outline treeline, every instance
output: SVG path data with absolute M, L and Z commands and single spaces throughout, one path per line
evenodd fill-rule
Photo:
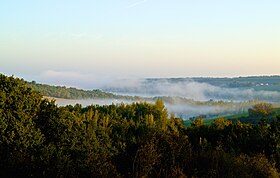
M 99 89 L 91 90 L 86 90 L 63 86 L 55 86 L 44 84 L 39 84 L 34 81 L 30 82 L 24 81 L 22 78 L 21 81 L 26 83 L 29 87 L 33 88 L 35 91 L 39 92 L 44 96 L 57 98 L 70 99 L 118 99 L 132 101 L 138 100 L 141 101 L 147 100 L 148 98 L 145 98 L 137 96 L 127 96 L 117 95 L 109 92 L 105 92 Z M 151 99 L 149 99 L 149 100 L 153 100 Z
M 163 102 L 158 99 L 154 104 L 144 103 L 123 104 L 104 106 L 95 105 L 84 107 L 80 105 L 59 107 L 54 102 L 43 99 L 42 95 L 29 87 L 19 79 L 0 75 L 0 177 L 228 177 L 279 177 L 280 163 L 280 120 L 279 116 L 269 123 L 264 120 L 255 125 L 251 124 L 244 124 L 239 122 L 234 124 L 221 118 L 216 120 L 210 125 L 203 125 L 203 119 L 195 119 L 191 127 L 185 127 L 180 118 L 175 118 L 173 115 L 169 116 Z
M 45 96 L 60 98 L 69 99 L 80 99 L 99 98 L 117 98 L 118 96 L 111 93 L 100 91 L 102 90 L 84 90 L 71 87 L 68 88 L 64 86 L 52 86 L 44 84 L 39 84 L 34 81 L 30 82 L 27 82 L 27 84 L 35 90 L 40 92 Z
M 129 96 L 117 95 L 99 90 L 85 90 L 73 88 L 68 88 L 64 86 L 53 86 L 45 84 L 39 84 L 34 81 L 30 82 L 26 82 L 28 86 L 39 92 L 43 94 L 43 96 L 59 98 L 70 99 L 115 99 L 126 102 L 128 101 L 133 102 L 153 102 L 157 100 L 161 100 L 170 105 L 181 105 L 179 106 L 187 105 L 195 107 L 200 106 L 209 106 L 218 108 L 217 113 L 213 113 L 212 115 L 207 115 L 207 117 L 212 117 L 217 115 L 230 114 L 242 113 L 247 110 L 252 106 L 260 102 L 260 101 L 256 100 L 248 101 L 237 102 L 229 101 L 216 101 L 212 100 L 206 101 L 196 101 L 192 99 L 182 97 L 174 96 L 167 96 L 151 97 Z M 185 118 L 191 116 L 185 116 L 184 117 L 185 113 L 175 113 L 178 115 Z M 22 79 L 23 83 L 25 81 Z
M 278 75 L 274 75 L 276 76 L 258 76 L 238 77 L 230 78 L 226 77 L 222 78 L 202 77 L 184 78 L 151 78 L 144 80 L 144 85 L 146 86 L 150 86 L 155 85 L 162 82 L 167 82 L 175 85 L 179 83 L 183 83 L 193 81 L 191 82 L 207 83 L 216 86 L 230 88 L 254 88 L 259 90 L 272 91 L 279 91 L 280 80 L 280 76 Z M 268 86 L 265 85 L 270 85 Z

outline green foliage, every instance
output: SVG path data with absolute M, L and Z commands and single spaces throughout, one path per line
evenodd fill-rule
M 276 169 L 265 156 L 264 154 L 258 154 L 252 157 L 243 154 L 238 157 L 235 160 L 234 165 L 235 163 L 235 169 L 232 171 L 235 171 L 235 174 L 240 177 L 257 177 L 274 178 L 278 178 L 279 176 L 279 174 Z
M 37 84 L 37 83 L 33 81 L 34 82 L 27 82 L 27 85 L 31 87 L 35 90 L 40 92 L 45 96 L 60 98 L 71 99 L 79 99 L 98 98 L 117 98 L 117 95 L 115 95 L 111 93 L 104 92 L 100 90 L 92 90 L 90 91 L 73 88 L 72 87 L 68 88 L 64 86 L 52 86 L 44 84 Z
M 31 171 L 33 168 L 37 170 L 37 165 L 33 163 L 37 158 L 41 145 L 45 139 L 43 134 L 41 132 L 36 126 L 34 121 L 38 119 L 38 115 L 37 114 L 40 109 L 40 104 L 42 100 L 40 94 L 29 88 L 18 79 L 14 79 L 13 77 L 7 77 L 0 74 L 0 144 L 0 163 L 1 169 L 6 169 L 7 171 L 11 171 L 15 168 L 17 168 L 19 174 L 24 171 Z
M 204 125 L 204 119 L 202 118 L 196 118 L 192 123 L 191 125 L 194 126 L 199 126 L 197 127 L 202 126 Z
M 216 129 L 224 129 L 224 128 L 229 126 L 229 125 L 233 123 L 229 120 L 227 120 L 223 118 L 218 118 L 213 121 L 215 122 L 212 122 L 210 126 L 215 128 Z
M 251 117 L 263 118 L 266 117 L 273 116 L 275 113 L 273 109 L 272 104 L 264 103 L 260 103 L 253 106 L 253 107 L 248 110 L 250 118 Z
M 204 125 L 202 120 L 196 119 L 191 127 L 185 127 L 182 120 L 173 115 L 169 116 L 163 102 L 159 99 L 153 104 L 143 102 L 139 103 L 111 105 L 104 106 L 92 105 L 84 108 L 80 105 L 59 107 L 54 102 L 43 99 L 41 94 L 26 86 L 24 81 L 0 74 L 0 177 L 142 177 L 279 177 L 280 163 L 280 118 L 275 119 L 271 123 L 263 122 L 256 125 L 238 122 L 234 123 L 222 118 L 216 119 L 211 125 Z

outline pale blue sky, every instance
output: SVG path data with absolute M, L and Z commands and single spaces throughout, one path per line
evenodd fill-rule
M 46 1 L 38 0 L 2 0 L 0 4 L 0 73 L 13 74 L 30 80 L 34 79 L 44 82 L 63 83 L 63 79 L 69 76 L 97 78 L 101 76 L 105 78 L 118 77 L 176 77 L 199 76 L 233 76 L 256 75 L 271 75 L 280 74 L 280 0 L 274 0 L 177 0 L 63 0 L 50 0 Z

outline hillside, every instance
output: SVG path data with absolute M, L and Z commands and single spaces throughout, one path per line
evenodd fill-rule
M 142 102 L 147 102 L 152 103 L 157 100 L 161 100 L 165 103 L 167 108 L 170 113 L 174 113 L 176 117 L 179 117 L 185 120 L 191 119 L 195 117 L 203 115 L 208 120 L 222 116 L 241 114 L 246 111 L 251 107 L 262 101 L 256 100 L 247 100 L 235 101 L 219 99 L 215 100 L 213 99 L 206 101 L 198 101 L 188 97 L 172 95 L 174 96 L 165 95 L 144 97 L 140 95 L 139 96 L 127 95 L 115 94 L 97 89 L 95 90 L 85 90 L 62 86 L 53 86 L 45 84 L 39 84 L 34 81 L 32 82 L 27 82 L 27 84 L 37 91 L 41 92 L 45 97 L 55 98 L 57 102 L 60 106 L 65 106 L 69 104 L 73 105 L 77 103 L 87 106 L 93 104 L 106 105 L 114 103 L 117 104 L 123 103 Z M 168 82 L 166 86 L 162 86 L 163 91 L 165 87 L 168 92 L 168 88 L 178 88 L 176 82 L 180 82 L 180 80 L 187 80 L 185 79 L 169 79 L 173 82 Z M 147 79 L 149 86 L 151 86 L 147 88 L 152 88 L 151 84 L 155 84 L 164 79 Z M 210 81 L 221 80 L 220 82 L 230 79 L 210 78 L 199 78 L 202 83 L 202 79 Z M 228 92 L 221 94 L 222 90 L 218 90 L 212 93 L 217 96 L 230 95 Z M 263 77 L 256 77 L 252 79 L 250 78 L 243 79 L 242 77 L 240 80 L 260 80 L 258 81 L 264 80 Z M 194 91 L 195 87 L 192 92 L 199 94 L 204 92 L 197 88 L 198 91 Z M 268 93 L 264 96 L 267 98 L 272 98 Z M 278 95 L 272 99 L 278 101 Z M 234 91 L 230 94 L 236 95 L 236 92 Z M 182 86 L 182 88 L 177 90 L 182 90 L 185 86 Z M 276 77 L 267 77 L 270 78 L 274 78 L 279 79 Z M 142 87 L 138 88 L 142 90 Z
M 280 163 L 279 141 L 280 117 L 275 118 L 270 124 L 264 122 L 256 124 L 233 123 L 223 119 L 217 119 L 208 125 L 194 121 L 190 127 L 184 127 L 182 119 L 169 115 L 163 102 L 159 100 L 153 103 L 147 103 L 143 102 L 128 104 L 98 106 L 94 105 L 84 107 L 80 105 L 61 107 L 57 106 L 54 102 L 43 99 L 42 95 L 31 88 L 19 79 L 0 75 L 0 177 L 40 177 L 44 178 L 53 177 L 75 177 L 79 178 L 88 177 L 125 177 L 206 177 L 227 177 L 279 177 Z
M 238 101 L 254 100 L 258 100 L 275 103 L 279 103 L 280 99 L 280 76 L 258 76 L 254 77 L 249 77 L 227 78 L 205 78 L 201 77 L 191 78 L 151 78 L 135 80 L 122 80 L 117 82 L 123 83 L 121 85 L 117 84 L 107 84 L 101 88 L 103 91 L 116 93 L 116 94 L 133 96 L 134 95 L 151 97 L 162 96 L 177 96 L 200 101 L 214 100 L 233 101 L 240 102 Z
M 98 89 L 89 91 L 90 90 L 84 90 L 70 87 L 68 88 L 64 86 L 53 86 L 45 84 L 39 84 L 34 81 L 30 82 L 27 82 L 28 86 L 32 87 L 35 90 L 41 92 L 44 96 L 60 98 L 69 99 L 79 99 L 98 98 L 118 98 L 118 96 L 108 92 L 104 92 Z
M 226 77 L 222 78 L 202 77 L 184 78 L 176 78 L 156 79 L 147 79 L 148 82 L 156 82 L 167 81 L 171 83 L 175 83 L 186 82 L 190 81 L 202 83 L 207 83 L 216 86 L 230 88 L 253 88 L 258 90 L 273 91 L 280 91 L 280 76 L 250 76 L 246 77 L 236 77 L 230 78 Z
M 221 115 L 217 117 L 218 116 L 207 117 L 203 118 L 204 120 L 204 124 L 209 125 L 215 121 L 216 119 L 223 118 L 226 120 L 229 120 L 233 122 L 234 123 L 238 123 L 236 122 L 240 121 L 243 123 L 257 124 L 260 120 L 261 118 L 254 117 L 250 117 L 248 111 L 244 111 L 246 112 L 241 112 L 237 114 L 231 114 Z M 275 115 L 280 115 L 280 108 L 279 104 L 275 104 L 277 105 L 271 105 L 273 106 L 273 110 L 274 114 L 272 117 L 268 118 L 267 117 L 267 122 L 271 122 L 275 117 Z M 191 120 L 184 120 L 184 125 L 187 126 L 191 126 L 192 122 L 196 118 L 192 118 Z M 195 117 L 197 118 L 201 118 L 201 116 L 197 116 L 199 117 Z

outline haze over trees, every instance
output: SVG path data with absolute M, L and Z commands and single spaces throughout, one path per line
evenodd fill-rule
M 55 97 L 57 100 L 57 104 L 64 106 L 68 104 L 74 104 L 79 103 L 85 106 L 89 105 L 93 103 L 98 104 L 112 104 L 112 102 L 117 103 L 147 102 L 152 103 L 158 100 L 162 100 L 166 105 L 170 113 L 174 113 L 178 117 L 185 119 L 196 117 L 199 115 L 204 115 L 204 117 L 212 117 L 222 115 L 234 114 L 246 112 L 250 107 L 260 102 L 259 100 L 238 101 L 220 100 L 215 100 L 211 99 L 207 101 L 198 101 L 188 97 L 178 96 L 168 93 L 172 95 L 166 95 L 150 97 L 137 96 L 123 95 L 119 95 L 103 91 L 98 89 L 92 90 L 85 90 L 62 86 L 54 86 L 43 84 L 39 84 L 34 81 L 32 82 L 25 82 L 35 90 L 38 91 L 47 97 Z M 176 83 L 178 81 L 175 79 L 174 84 L 168 85 L 169 89 L 173 85 L 175 90 L 178 87 Z M 193 91 L 191 92 L 198 93 L 202 93 L 199 88 L 194 88 L 191 90 L 198 90 L 198 92 Z M 163 89 L 166 89 L 166 86 L 159 86 Z M 60 100 L 63 99 L 72 99 L 70 100 Z M 219 94 L 218 90 L 215 95 Z M 142 87 L 138 88 L 142 90 Z
M 0 74 L 0 177 L 275 177 L 279 177 L 280 165 L 280 116 L 273 116 L 272 122 L 260 122 L 256 124 L 245 124 L 240 122 L 234 123 L 222 118 L 215 120 L 211 125 L 205 125 L 202 118 L 194 121 L 192 126 L 185 127 L 181 119 L 169 114 L 162 100 L 157 100 L 154 104 L 142 102 L 138 103 L 109 105 L 104 106 L 94 105 L 83 107 L 79 105 L 57 106 L 55 102 L 43 98 L 41 94 L 28 86 L 22 80 Z
M 87 91 L 70 87 L 71 88 L 67 88 L 64 86 L 52 86 L 44 84 L 38 84 L 34 81 L 30 82 L 27 82 L 28 85 L 34 89 L 34 90 L 39 91 L 45 96 L 60 98 L 71 99 L 80 99 L 99 98 L 117 98 L 117 96 L 111 93 L 106 92 L 102 92 L 102 91 L 97 89 L 95 90 Z

